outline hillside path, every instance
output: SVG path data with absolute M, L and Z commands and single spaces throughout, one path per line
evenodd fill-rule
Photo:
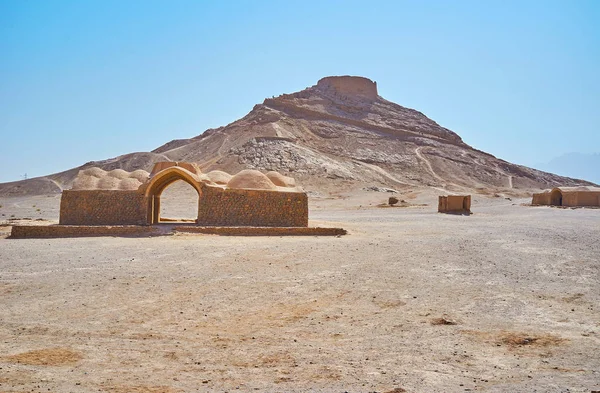
M 445 179 L 436 174 L 431 165 L 430 161 L 425 157 L 421 154 L 421 149 L 424 147 L 422 146 L 415 148 L 415 153 L 419 159 L 423 161 L 426 165 L 430 173 L 437 179 L 445 183 Z
M 222 151 L 225 145 L 229 140 L 230 135 L 227 135 L 224 139 L 217 151 L 217 155 L 211 159 L 210 159 L 199 164 L 200 168 L 203 170 L 211 165 L 215 163 L 224 156 Z
M 393 176 L 388 172 L 382 168 L 376 165 L 366 163 L 361 161 L 355 160 L 353 161 L 358 164 L 366 167 L 374 171 L 395 182 L 401 184 L 411 186 L 416 186 L 416 184 L 403 181 L 400 180 Z
M 63 189 L 63 188 L 61 184 L 54 180 L 50 178 L 46 177 L 43 178 L 47 180 L 48 180 L 56 185 L 61 191 L 62 193 Z

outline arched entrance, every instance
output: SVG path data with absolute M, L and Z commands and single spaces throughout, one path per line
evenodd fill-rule
M 163 223 L 171 223 L 175 222 L 184 223 L 189 223 L 196 222 L 198 215 L 198 211 L 199 195 L 195 188 L 183 180 L 177 180 L 164 188 L 160 196 L 160 208 L 158 222 Z
M 176 182 L 185 182 L 195 190 L 197 194 L 199 203 L 202 193 L 199 182 L 197 180 L 195 175 L 189 171 L 180 167 L 174 166 L 163 170 L 154 175 L 147 186 L 145 193 L 148 203 L 147 215 L 148 225 L 156 224 L 161 222 L 161 196 L 164 190 Z M 197 214 L 194 220 L 197 220 Z M 196 215 L 198 210 L 196 209 Z
M 550 198 L 551 199 L 550 204 L 550 205 L 555 206 L 562 206 L 562 202 L 563 198 L 562 193 L 559 189 L 556 189 L 552 190 Z

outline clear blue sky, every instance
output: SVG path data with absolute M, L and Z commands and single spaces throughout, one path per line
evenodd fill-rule
M 0 182 L 59 172 L 92 160 L 100 160 L 135 151 L 149 151 L 172 139 L 194 137 L 206 129 L 228 124 L 246 114 L 266 97 L 302 90 L 326 75 L 362 75 L 377 81 L 381 97 L 418 110 L 460 135 L 470 145 L 512 162 L 532 166 L 568 152 L 600 153 L 600 0 L 550 1 L 264 1 L 102 0 L 46 1 L 0 0 Z

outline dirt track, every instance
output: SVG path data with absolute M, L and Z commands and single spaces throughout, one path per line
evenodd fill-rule
M 399 387 L 409 392 L 591 392 L 600 386 L 600 210 L 525 207 L 505 199 L 474 199 L 474 216 L 437 215 L 433 207 L 381 208 L 354 200 L 327 200 L 312 202 L 311 225 L 329 224 L 349 229 L 350 235 L 339 238 L 257 238 L 184 235 L 154 238 L 96 238 L 33 240 L 0 239 L 0 392 L 97 392 L 262 391 L 387 392 Z M 56 199 L 4 199 L 0 201 L 5 219 L 28 209 L 32 216 L 56 218 Z M 38 213 L 30 205 L 43 206 Z

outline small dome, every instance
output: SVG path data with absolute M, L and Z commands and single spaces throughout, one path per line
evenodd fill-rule
M 124 179 L 128 177 L 129 177 L 129 173 L 126 171 L 122 169 L 115 169 L 110 171 L 106 174 L 109 176 L 118 179 Z
M 87 190 L 96 189 L 99 179 L 96 177 L 88 175 L 85 175 L 80 172 L 78 176 L 74 181 L 72 187 L 73 190 Z
M 142 183 L 136 179 L 134 178 L 125 178 L 120 181 L 118 187 L 119 190 L 137 190 Z
M 78 173 L 80 174 L 92 176 L 97 178 L 101 178 L 105 176 L 106 175 L 106 171 L 105 171 L 100 168 L 96 167 L 92 167 L 81 171 Z
M 135 179 L 139 180 L 138 181 L 143 183 L 144 182 L 148 179 L 149 175 L 149 173 L 148 172 L 144 170 L 139 169 L 130 173 L 129 177 Z
M 271 172 L 267 172 L 266 176 L 277 186 L 282 187 L 295 187 L 296 185 L 295 179 L 290 177 L 285 176 L 279 173 L 274 171 L 269 171 Z
M 113 189 L 117 189 L 119 185 L 120 181 L 120 180 L 114 177 L 106 176 L 98 181 L 97 188 L 100 189 L 106 190 Z
M 232 178 L 232 175 L 229 174 L 225 172 L 217 170 L 213 170 L 205 175 L 213 182 L 220 185 L 227 185 Z
M 277 190 L 277 187 L 273 183 L 267 176 L 260 172 L 256 170 L 244 170 L 233 176 L 229 182 L 227 183 L 227 187 L 234 189 L 248 189 L 271 190 Z

